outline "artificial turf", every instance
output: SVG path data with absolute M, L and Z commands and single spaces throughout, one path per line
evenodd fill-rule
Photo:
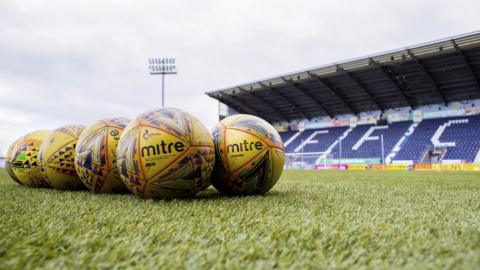
M 364 268 L 395 268 L 436 269 L 441 268 L 480 269 L 480 173 L 468 172 L 388 172 L 286 171 L 274 189 L 267 196 L 223 197 L 211 188 L 195 199 L 166 201 L 141 200 L 130 194 L 118 195 L 96 195 L 85 192 L 69 192 L 46 189 L 32 189 L 18 186 L 0 169 L 0 268 L 4 269 L 129 268 L 162 269 L 186 268 L 191 269 L 243 269 L 326 268 L 341 269 Z

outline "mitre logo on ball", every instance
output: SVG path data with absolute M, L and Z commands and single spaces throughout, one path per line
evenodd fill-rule
M 161 140 L 161 142 L 155 145 L 149 145 L 142 147 L 141 153 L 143 157 L 147 157 L 161 155 L 171 154 L 173 153 L 174 155 L 179 152 L 183 152 L 185 147 L 184 143 L 180 141 L 172 142 L 167 142 L 167 143 L 163 140 Z
M 227 153 L 231 153 L 247 151 L 260 150 L 262 150 L 263 145 L 262 144 L 260 141 L 247 141 L 245 138 L 243 142 L 244 143 L 238 143 L 228 144 L 227 147 Z

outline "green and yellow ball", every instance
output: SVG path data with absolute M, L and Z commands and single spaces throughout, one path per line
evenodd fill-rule
M 12 160 L 12 169 L 16 177 L 23 185 L 31 187 L 50 187 L 41 171 L 38 159 L 39 149 L 46 137 L 50 134 L 50 130 L 40 130 L 28 134 L 22 137 L 18 142 L 16 149 L 13 153 Z

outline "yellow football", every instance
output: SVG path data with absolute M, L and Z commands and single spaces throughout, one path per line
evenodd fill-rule
M 215 145 L 216 157 L 215 168 L 211 179 L 212 185 L 222 193 L 234 195 L 263 194 L 270 190 L 276 183 L 282 174 L 285 160 L 285 150 L 281 138 L 276 130 L 269 123 L 262 119 L 254 116 L 242 114 L 238 114 L 225 118 L 214 128 L 213 135 L 213 140 Z
M 215 157 L 213 143 L 208 131 L 202 123 L 191 114 L 175 108 L 164 108 L 145 112 L 129 123 L 122 134 L 117 149 L 117 164 L 121 178 L 130 190 L 142 198 L 169 198 L 193 196 L 210 185 L 209 179 L 213 169 Z
M 40 130 L 27 134 L 18 141 L 18 145 L 12 156 L 12 169 L 17 178 L 23 185 L 31 187 L 50 187 L 41 171 L 38 160 L 39 148 L 46 137 L 50 134 L 50 130 Z
M 116 149 L 121 133 L 130 120 L 123 118 L 112 118 L 98 121 L 87 127 L 81 134 L 78 140 L 75 150 L 75 168 L 78 175 L 83 183 L 91 192 L 98 193 L 119 193 L 129 191 L 120 178 L 116 164 Z
M 39 159 L 42 172 L 48 184 L 55 189 L 68 190 L 84 189 L 85 187 L 78 176 L 75 169 L 74 162 L 74 151 L 78 138 L 85 127 L 78 125 L 68 125 L 56 129 L 45 139 L 40 148 L 39 153 Z
M 24 137 L 21 137 L 13 142 L 9 147 L 7 150 L 5 158 L 5 169 L 11 178 L 16 182 L 21 185 L 23 185 L 23 183 L 19 181 L 13 170 L 12 161 L 13 153 L 17 151 L 19 141 Z

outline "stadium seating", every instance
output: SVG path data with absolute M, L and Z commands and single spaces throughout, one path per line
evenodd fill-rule
M 381 137 L 383 134 L 384 142 L 384 154 L 386 157 L 401 136 L 405 133 L 411 122 L 398 122 L 392 124 L 379 126 L 369 125 L 357 126 L 352 131 L 342 142 L 342 158 L 347 158 L 351 159 L 356 158 L 360 158 L 364 159 L 369 158 L 382 158 L 382 152 Z M 337 145 L 332 152 L 339 156 L 339 151 L 340 145 Z
M 287 145 L 287 151 L 292 150 L 297 153 L 302 152 L 323 152 L 343 134 L 349 127 L 339 127 L 337 128 L 321 129 L 311 130 L 307 130 L 303 132 L 295 139 L 296 143 L 291 143 L 289 149 Z
M 430 148 L 437 147 L 445 147 L 447 150 L 444 159 L 451 160 L 461 160 L 467 162 L 473 162 L 480 147 L 480 116 L 465 116 L 461 117 L 457 117 L 425 120 L 420 123 L 408 140 L 401 149 L 394 160 L 412 160 L 417 162 L 421 159 L 423 154 Z
M 444 149 L 443 160 L 462 162 L 473 162 L 480 151 L 480 115 L 474 116 L 468 116 L 432 119 L 427 119 L 417 124 L 410 121 L 396 122 L 386 125 L 360 125 L 353 128 L 341 127 L 318 129 L 311 129 L 301 132 L 295 131 L 281 132 L 282 139 L 289 142 L 286 146 L 286 152 L 296 154 L 305 153 L 307 157 L 302 158 L 306 162 L 318 163 L 318 158 L 322 156 L 324 152 L 328 152 L 330 158 L 336 159 L 340 158 L 340 146 L 342 159 L 374 159 L 381 160 L 382 155 L 381 138 L 383 134 L 384 146 L 384 153 L 387 162 L 410 161 L 417 164 L 428 150 L 434 148 Z M 342 135 L 346 136 L 342 140 L 338 140 Z
M 285 145 L 286 145 L 288 140 L 295 134 L 299 132 L 297 131 L 287 131 L 285 132 L 281 132 L 279 133 L 281 137 L 281 138 Z

